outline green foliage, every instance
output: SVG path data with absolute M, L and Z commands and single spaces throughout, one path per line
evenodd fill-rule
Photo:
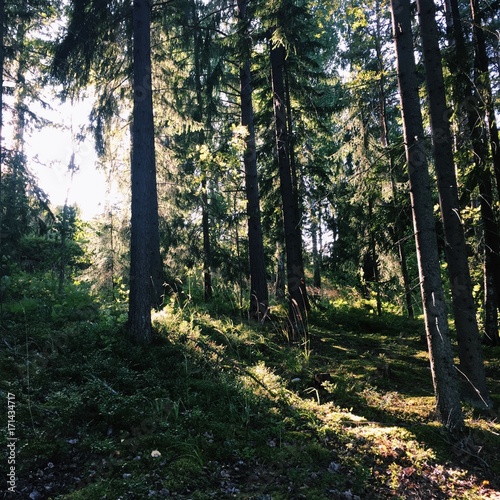
M 6 349 L 0 351 L 2 390 L 19 394 L 20 473 L 25 489 L 30 473 L 38 486 L 52 482 L 61 498 L 225 497 L 322 498 L 377 495 L 385 497 L 456 495 L 479 499 L 483 485 L 498 476 L 498 423 L 484 415 L 469 414 L 470 438 L 450 448 L 433 421 L 434 402 L 421 321 L 402 318 L 404 288 L 418 288 L 399 110 L 387 2 L 318 2 L 314 0 L 250 2 L 250 34 L 259 170 L 269 278 L 273 278 L 275 244 L 283 239 L 277 178 L 269 70 L 269 43 L 286 47 L 287 104 L 294 172 L 299 182 L 304 240 L 324 236 L 319 255 L 324 282 L 334 283 L 314 299 L 308 336 L 287 344 L 284 306 L 273 304 L 269 323 L 252 325 L 247 322 L 248 303 L 246 217 L 241 167 L 242 141 L 238 103 L 239 39 L 233 4 L 187 0 L 153 5 L 153 76 L 161 241 L 167 287 L 164 307 L 154 315 L 155 344 L 150 350 L 133 345 L 126 335 L 128 280 L 129 213 L 114 208 L 84 229 L 73 206 L 53 212 L 29 171 L 20 143 L 12 151 L 3 148 L 1 213 L 0 328 Z M 22 123 L 23 110 L 36 97 L 39 84 L 25 81 L 22 64 L 39 77 L 43 67 L 35 54 L 52 52 L 51 76 L 64 84 L 63 97 L 74 96 L 90 83 L 97 95 L 89 126 L 110 182 L 126 184 L 128 152 L 123 146 L 129 121 L 131 53 L 130 4 L 122 1 L 78 0 L 60 9 L 54 4 L 28 2 L 24 13 L 10 1 L 6 15 L 7 75 L 16 74 L 16 122 Z M 462 214 L 472 255 L 474 290 L 482 311 L 482 257 L 474 174 L 468 167 L 469 156 L 459 152 L 460 185 L 468 208 Z M 54 44 L 22 35 L 22 27 L 45 28 L 62 10 L 69 21 Z M 494 399 L 499 399 L 497 351 L 486 352 Z M 207 262 L 212 271 L 214 299 L 203 307 L 203 272 Z M 409 283 L 401 280 L 399 242 L 408 259 Z M 211 255 L 204 247 L 202 221 L 207 216 Z M 27 112 L 32 123 L 43 123 Z M 381 303 L 384 315 L 376 317 Z

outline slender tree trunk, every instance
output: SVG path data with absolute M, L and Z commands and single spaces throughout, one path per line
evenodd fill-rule
M 498 227 L 493 209 L 494 204 L 493 197 L 492 182 L 488 166 L 484 162 L 484 156 L 480 156 L 484 151 L 484 145 L 475 140 L 473 148 L 475 155 L 474 163 L 479 179 L 479 200 L 484 238 L 484 280 L 485 312 L 488 323 L 488 330 L 486 335 L 488 342 L 495 344 L 499 341 L 498 324 L 491 321 L 498 316 L 499 302 L 500 278 L 498 275 L 500 271 L 500 246 L 498 238 Z
M 3 147 L 3 82 L 4 69 L 5 53 L 4 47 L 5 7 L 5 0 L 0 0 L 0 207 L 3 207 L 3 193 L 2 186 L 3 180 L 2 176 L 3 170 L 3 158 L 4 154 Z M 3 222 L 3 211 L 0 209 L 0 259 L 2 256 L 2 244 Z
M 299 223 L 297 200 L 294 189 L 292 166 L 290 162 L 288 129 L 284 80 L 285 46 L 276 44 L 271 47 L 271 69 L 276 140 L 280 181 L 280 189 L 282 198 L 286 254 L 287 281 L 289 298 L 289 315 L 290 337 L 296 340 L 307 328 L 307 315 L 308 303 L 304 271 L 302 261 L 302 244 Z
M 150 42 L 150 2 L 146 0 L 133 0 L 133 74 L 134 94 L 132 135 L 131 174 L 132 200 L 131 205 L 130 287 L 129 308 L 129 330 L 136 340 L 143 343 L 149 343 L 152 339 L 151 316 L 151 307 L 158 304 L 162 289 L 161 274 L 161 259 L 159 249 L 158 210 L 154 140 L 154 125 L 152 99 Z
M 410 0 L 391 0 L 392 20 L 397 58 L 397 66 L 407 160 L 410 184 L 410 189 L 422 301 L 430 360 L 430 365 L 437 402 L 437 409 L 442 423 L 450 432 L 461 431 L 464 426 L 456 370 L 454 365 L 444 294 L 441 280 L 437 238 L 433 210 L 432 192 L 424 144 L 424 135 L 420 105 L 417 73 L 413 51 L 413 38 L 411 29 Z
M 498 192 L 500 193 L 500 142 L 497 123 L 489 69 L 489 61 L 487 51 L 486 40 L 482 20 L 482 16 L 478 0 L 470 0 L 470 7 L 471 11 L 475 53 L 475 68 L 477 72 L 476 83 L 476 87 L 480 93 L 480 97 L 485 107 L 488 126 L 488 131 L 494 170 Z
M 292 194 L 294 198 L 294 206 L 296 206 L 296 227 L 297 239 L 302 250 L 302 233 L 301 222 L 303 215 L 303 207 L 299 193 L 301 189 L 301 182 L 302 178 L 299 174 L 299 166 L 297 162 L 295 151 L 295 142 L 293 122 L 293 117 L 291 101 L 291 94 L 288 59 L 285 57 L 283 66 L 284 84 L 284 108 L 286 111 L 286 116 L 288 144 L 288 154 L 291 173 L 292 185 Z M 300 262 L 300 267 L 304 270 L 303 254 L 301 250 L 299 254 Z M 308 297 L 306 295 L 306 310 L 309 309 Z
M 26 108 L 25 100 L 26 90 L 25 72 L 27 63 L 25 50 L 26 22 L 21 18 L 17 27 L 16 39 L 16 43 L 18 47 L 17 54 L 18 64 L 16 74 L 16 100 L 15 109 L 16 113 L 15 134 L 15 147 L 16 151 L 20 156 L 24 156 L 24 140 L 26 124 L 25 114 Z M 20 8 L 21 12 L 25 12 L 27 7 L 26 0 L 22 0 Z
M 202 180 L 202 222 L 203 244 L 203 263 L 204 285 L 204 300 L 207 302 L 211 300 L 213 296 L 212 277 L 212 257 L 210 233 L 209 210 L 208 184 L 206 177 L 206 173 L 204 173 Z
M 460 215 L 460 207 L 455 169 L 452 138 L 448 119 L 449 115 L 446 99 L 442 65 L 435 16 L 434 0 L 417 0 L 418 11 L 422 36 L 423 55 L 431 122 L 435 167 L 437 175 L 440 208 L 444 226 L 445 244 L 449 276 L 452 289 L 452 298 L 455 326 L 457 335 L 460 364 L 464 393 L 476 405 L 490 407 L 492 403 L 488 391 L 484 366 L 484 359 L 476 316 L 476 311 L 472 291 L 472 284 L 467 257 L 465 236 Z
M 493 204 L 491 173 L 488 166 L 491 159 L 488 149 L 487 133 L 485 129 L 486 112 L 482 95 L 474 96 L 470 75 L 469 59 L 457 0 L 448 0 L 448 7 L 452 23 L 448 28 L 451 44 L 454 48 L 451 61 L 451 69 L 454 76 L 454 101 L 460 105 L 460 110 L 465 112 L 472 145 L 475 174 L 479 186 L 481 219 L 483 224 L 484 244 L 484 282 L 486 339 L 490 342 L 494 339 L 498 339 L 497 309 L 499 305 L 498 298 L 498 290 L 500 290 L 500 247 L 498 235 L 498 228 L 492 208 Z M 474 62 L 475 69 L 476 93 L 481 87 L 480 76 L 482 72 L 480 68 L 480 58 L 476 55 Z M 481 52 L 475 43 L 475 53 Z M 481 39 L 482 33 L 475 33 Z
M 15 43 L 16 51 L 14 57 L 17 61 L 14 112 L 14 132 L 13 151 L 16 159 L 10 163 L 12 181 L 11 186 L 11 201 L 6 208 L 6 218 L 9 220 L 17 220 L 21 227 L 26 222 L 24 216 L 22 207 L 25 202 L 23 201 L 26 191 L 26 168 L 25 145 L 26 113 L 26 82 L 25 75 L 27 62 L 26 59 L 25 40 L 26 34 L 26 21 L 21 17 L 19 17 L 17 26 Z M 21 236 L 20 226 L 13 235 L 16 241 Z M 26 0 L 22 0 L 20 8 L 20 12 L 26 11 Z
M 240 66 L 240 89 L 241 111 L 241 123 L 247 130 L 246 144 L 243 158 L 245 171 L 245 188 L 247 204 L 248 243 L 249 253 L 250 283 L 250 305 L 249 316 L 261 321 L 265 318 L 269 303 L 261 220 L 260 203 L 254 123 L 254 117 L 252 99 L 252 86 L 250 60 L 251 52 L 251 41 L 248 29 L 247 8 L 248 0 L 238 0 L 238 14 L 240 25 L 240 35 L 243 48 Z
M 483 265 L 484 285 L 484 307 L 485 311 L 484 320 L 484 328 L 485 342 L 489 345 L 495 346 L 500 344 L 499 330 L 498 325 L 498 315 L 496 290 L 493 281 L 492 264 L 489 252 L 484 247 L 484 261 Z
M 369 248 L 370 258 L 373 268 L 372 277 L 373 275 L 373 282 L 375 286 L 376 303 L 377 315 L 380 316 L 382 315 L 382 307 L 380 287 L 380 275 L 378 257 L 376 249 L 376 243 L 375 232 L 371 229 L 370 234 Z M 368 216 L 371 226 L 373 221 L 373 201 L 370 197 L 368 204 Z
M 213 296 L 212 275 L 212 248 L 210 234 L 209 198 L 208 189 L 208 172 L 206 168 L 200 164 L 202 178 L 201 185 L 202 226 L 203 242 L 203 269 L 204 291 L 204 300 L 207 302 L 211 300 Z M 204 112 L 202 74 L 201 53 L 203 49 L 203 41 L 199 29 L 193 29 L 194 45 L 194 62 L 196 98 L 197 109 L 195 115 L 195 119 L 200 122 L 204 122 Z M 194 26 L 198 26 L 198 20 L 196 6 L 194 2 L 192 4 L 192 17 Z M 203 145 L 205 141 L 205 132 L 202 128 L 198 135 L 198 144 Z
M 376 6 L 377 18 L 375 44 L 379 72 L 380 72 L 379 86 L 380 90 L 379 97 L 379 105 L 380 135 L 382 146 L 387 149 L 389 156 L 389 163 L 390 175 L 393 198 L 395 203 L 397 199 L 397 188 L 394 176 L 395 167 L 394 156 L 390 147 L 387 107 L 386 79 L 385 75 L 386 71 L 383 60 L 380 40 L 382 39 L 380 3 L 378 0 Z M 409 318 L 413 318 L 414 314 L 413 310 L 411 286 L 408 269 L 406 253 L 404 247 L 404 230 L 399 216 L 395 222 L 394 230 L 403 283 L 407 313 Z
M 285 254 L 283 250 L 281 242 L 276 242 L 276 255 L 275 253 L 276 260 L 276 269 L 275 292 L 275 298 L 281 301 L 285 298 L 285 281 L 286 283 L 285 274 Z
M 313 268 L 313 286 L 317 289 L 321 289 L 321 256 L 318 247 L 318 240 L 321 223 L 321 216 L 320 209 L 316 210 L 316 202 L 312 198 L 311 203 L 311 234 L 312 246 Z
M 60 236 L 61 237 L 60 244 L 60 258 L 59 262 L 58 285 L 58 291 L 59 295 L 62 295 L 64 288 L 66 266 L 67 264 L 67 253 L 66 249 L 67 245 L 67 213 L 68 207 L 67 202 L 67 198 L 63 207 L 61 227 Z
M 500 237 L 498 223 L 493 209 L 494 205 L 493 188 L 491 178 L 490 162 L 492 163 L 498 191 L 500 194 L 500 146 L 489 72 L 489 65 L 480 9 L 477 0 L 471 0 L 470 4 L 473 26 L 474 52 L 474 87 L 476 94 L 475 99 L 477 116 L 475 126 L 477 135 L 476 148 L 481 150 L 481 155 L 476 160 L 476 164 L 479 168 L 481 207 L 483 218 L 486 253 L 485 269 L 493 273 L 492 279 L 485 278 L 485 283 L 494 283 L 495 292 L 486 292 L 491 297 L 496 296 L 497 307 L 500 311 Z M 486 146 L 489 137 L 490 151 Z
M 395 236 L 397 243 L 399 262 L 400 263 L 403 282 L 405 301 L 407 313 L 409 318 L 414 318 L 414 313 L 412 295 L 412 290 L 409 272 L 408 268 L 406 252 L 405 248 L 404 227 L 399 215 L 398 215 L 395 221 Z M 397 198 L 397 190 L 396 183 L 393 172 L 394 159 L 391 156 L 391 182 L 393 197 L 395 201 Z
M 110 223 L 109 221 L 110 235 L 110 246 L 111 260 L 110 265 L 111 281 L 110 286 L 111 284 L 112 297 L 114 301 L 116 298 L 115 291 L 116 287 L 115 280 L 115 256 L 114 233 L 114 221 L 112 207 L 110 207 L 109 211 Z

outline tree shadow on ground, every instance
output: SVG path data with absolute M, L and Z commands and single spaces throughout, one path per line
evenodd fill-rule
M 447 486 L 442 482 L 448 471 L 449 450 L 438 426 L 428 420 L 430 406 L 419 418 L 412 418 L 410 413 L 392 411 L 407 397 L 421 398 L 430 391 L 424 360 L 418 357 L 418 341 L 415 334 L 399 343 L 395 330 L 353 334 L 345 324 L 328 329 L 322 324 L 311 328 L 312 355 L 303 367 L 299 384 L 290 382 L 295 373 L 288 366 L 301 349 L 273 343 L 271 331 L 253 329 L 245 339 L 238 325 L 224 326 L 202 316 L 197 322 L 178 318 L 176 325 L 159 332 L 156 345 L 146 348 L 132 344 L 121 329 L 103 327 L 89 322 L 76 324 L 63 330 L 38 338 L 36 330 L 31 331 L 28 353 L 13 333 L 7 340 L 13 351 L 8 365 L 21 376 L 11 386 L 18 396 L 17 417 L 20 442 L 18 498 L 26 498 L 37 492 L 38 498 L 99 499 L 107 497 L 136 498 L 310 498 L 392 498 L 405 488 L 426 498 L 445 498 Z M 448 475 L 447 483 L 462 492 L 478 491 L 482 480 L 494 480 L 477 468 L 478 480 L 460 483 Z M 377 371 L 378 363 L 393 364 L 388 377 Z M 332 380 L 315 381 L 316 373 L 327 373 Z M 25 375 L 26 355 L 31 367 L 29 385 Z M 431 460 L 425 449 L 435 449 L 436 458 Z M 54 348 L 54 338 L 61 342 L 61 348 Z M 394 340 L 399 348 L 387 349 Z

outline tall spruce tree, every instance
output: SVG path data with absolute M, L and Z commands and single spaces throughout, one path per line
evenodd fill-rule
M 476 88 L 487 118 L 487 125 L 493 169 L 496 180 L 497 189 L 500 193 L 500 141 L 491 82 L 490 67 L 486 38 L 485 34 L 488 30 L 484 25 L 483 18 L 484 16 L 478 0 L 470 0 L 470 7 L 473 31 L 474 48 L 475 56 L 474 61 Z M 497 261 L 497 265 L 500 265 L 500 261 Z
M 241 57 L 239 73 L 240 81 L 241 125 L 246 128 L 245 147 L 243 159 L 245 170 L 245 189 L 247 204 L 247 212 L 250 284 L 250 316 L 262 321 L 265 317 L 269 303 L 266 272 L 261 219 L 257 163 L 257 156 L 252 95 L 251 54 L 252 44 L 249 30 L 250 20 L 248 16 L 248 0 L 238 0 L 239 33 L 241 50 Z
M 391 0 L 392 20 L 397 60 L 397 67 L 407 160 L 420 281 L 420 285 L 431 370 L 437 403 L 437 409 L 442 423 L 451 432 L 462 431 L 464 424 L 456 371 L 453 361 L 450 334 L 447 321 L 446 305 L 441 278 L 438 247 L 433 209 L 432 191 L 426 155 L 425 140 L 419 97 L 418 79 L 413 49 L 413 38 L 411 24 L 410 0 Z
M 162 293 L 162 267 L 159 249 L 158 216 L 154 132 L 154 123 L 152 97 L 150 25 L 151 21 L 151 4 L 146 0 L 134 0 L 133 9 L 133 112 L 131 166 L 131 185 L 132 191 L 131 220 L 130 269 L 130 286 L 128 328 L 135 339 L 143 343 L 148 343 L 152 340 L 151 317 L 151 307 L 160 305 Z
M 467 124 L 461 129 L 463 137 L 459 144 L 467 151 L 472 150 L 471 161 L 475 166 L 468 180 L 468 188 L 472 191 L 475 187 L 479 192 L 479 201 L 484 243 L 483 247 L 484 319 L 485 340 L 493 344 L 500 342 L 498 326 L 498 288 L 500 284 L 500 251 L 498 237 L 498 229 L 493 208 L 493 192 L 491 166 L 492 162 L 491 152 L 488 147 L 488 135 L 486 123 L 486 100 L 483 94 L 484 88 L 483 72 L 486 68 L 479 62 L 483 59 L 477 54 L 482 51 L 479 47 L 484 41 L 482 31 L 472 30 L 476 41 L 472 53 L 476 53 L 473 65 L 469 63 L 470 58 L 457 0 L 448 0 L 448 35 L 451 47 L 450 68 L 452 76 L 453 99 L 457 110 L 456 116 Z
M 307 330 L 307 317 L 308 301 L 302 255 L 302 240 L 301 236 L 297 189 L 297 184 L 294 180 L 290 155 L 290 145 L 287 116 L 284 68 L 285 70 L 286 50 L 284 40 L 280 39 L 280 27 L 285 25 L 285 13 L 281 9 L 277 15 L 277 25 L 271 35 L 271 73 L 275 127 L 276 145 L 280 183 L 285 241 L 287 281 L 289 300 L 289 322 L 291 337 L 296 338 Z
M 467 257 L 465 236 L 460 214 L 460 207 L 448 111 L 435 13 L 435 5 L 433 0 L 417 0 L 417 5 L 420 24 L 426 84 L 429 104 L 434 160 L 436 172 L 441 214 L 444 226 L 445 246 L 449 275 L 452 291 L 453 314 L 457 335 L 460 363 L 460 371 L 465 395 L 477 405 L 491 407 L 491 401 L 487 387 L 482 348 L 476 316 L 476 311 L 472 291 L 472 284 Z

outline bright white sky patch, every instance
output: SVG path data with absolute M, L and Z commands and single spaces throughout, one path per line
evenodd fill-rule
M 69 101 L 64 103 L 52 102 L 53 110 L 33 110 L 54 123 L 62 125 L 62 127 L 47 126 L 40 130 L 32 130 L 26 138 L 26 151 L 28 158 L 28 166 L 31 172 L 37 177 L 39 186 L 49 197 L 52 207 L 63 205 L 67 198 L 69 204 L 76 204 L 80 207 L 83 219 L 87 220 L 103 212 L 106 196 L 106 184 L 104 172 L 97 169 L 98 160 L 95 151 L 93 140 L 89 138 L 82 142 L 78 142 L 75 137 L 88 123 L 88 118 L 92 103 L 90 98 L 73 104 Z M 78 168 L 72 177 L 68 168 L 73 152 L 75 156 L 75 164 Z

